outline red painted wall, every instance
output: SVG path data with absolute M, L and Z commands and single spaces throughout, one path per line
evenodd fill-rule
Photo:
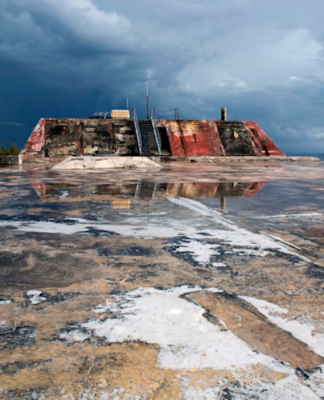
M 259 148 L 260 149 L 261 155 L 268 156 L 285 156 L 285 155 L 274 143 L 267 135 L 255 122 L 251 121 L 247 121 L 243 123 L 249 131 L 253 137 Z
M 36 126 L 33 131 L 31 135 L 27 141 L 24 148 L 21 152 L 22 157 L 28 156 L 32 156 L 36 155 L 39 151 L 41 151 L 45 143 L 46 135 L 45 127 L 46 123 L 46 119 L 41 119 Z
M 158 122 L 160 127 L 165 127 L 167 131 L 169 139 L 171 151 L 173 156 L 226 156 L 217 125 L 217 121 L 209 121 L 205 120 L 199 121 L 184 120 L 180 121 L 172 120 L 159 120 Z M 247 131 L 251 134 L 250 143 L 255 156 L 286 156 L 273 142 L 259 126 L 255 122 L 249 121 L 243 123 Z
M 173 156 L 219 156 L 226 155 L 221 141 L 216 122 L 215 121 L 197 120 L 190 121 L 186 120 L 181 121 L 171 120 L 159 120 L 159 126 L 164 126 L 167 130 L 171 151 Z

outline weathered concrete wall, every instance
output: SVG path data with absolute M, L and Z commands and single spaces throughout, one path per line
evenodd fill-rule
M 229 156 L 245 156 L 262 155 L 255 143 L 255 142 L 250 132 L 245 127 L 244 123 L 240 122 L 218 122 L 218 127 L 223 145 L 225 149 L 225 154 Z
M 167 131 L 173 156 L 270 156 L 284 156 L 284 154 L 271 140 L 255 122 L 234 121 L 177 121 L 159 120 L 159 127 L 165 126 Z
M 139 155 L 136 135 L 133 121 L 129 120 L 103 119 L 41 119 L 35 128 L 21 153 L 24 159 L 31 157 L 45 158 L 49 157 L 54 158 L 71 156 L 90 155 L 104 153 L 127 156 Z M 283 152 L 278 148 L 258 125 L 251 121 L 236 121 L 158 120 L 157 122 L 160 133 L 164 132 L 162 143 L 162 154 L 180 157 L 200 156 L 284 156 Z
M 9 155 L 5 156 L 0 156 L 0 165 L 9 165 L 7 166 L 14 165 L 21 165 L 22 163 L 22 159 L 21 155 Z
M 21 152 L 22 157 L 26 157 L 27 155 L 30 157 L 35 156 L 39 154 L 43 148 L 45 143 L 46 131 L 45 132 L 46 119 L 41 119 L 37 124 L 29 138 L 26 143 L 24 148 Z
M 138 155 L 137 141 L 132 121 L 122 120 L 100 119 L 42 119 L 37 125 L 27 142 L 22 152 L 23 158 L 32 157 L 55 157 L 85 155 L 93 155 L 99 152 L 104 152 L 119 155 Z

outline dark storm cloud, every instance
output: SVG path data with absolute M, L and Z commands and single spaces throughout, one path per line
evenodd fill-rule
M 305 137 L 308 150 L 323 151 L 324 122 L 323 109 L 324 80 L 321 14 L 324 10 L 322 0 L 313 0 L 312 9 L 302 0 L 288 0 L 284 4 L 278 0 L 190 0 L 121 2 L 116 0 L 22 0 L 1 0 L 0 5 L 0 141 L 17 141 L 21 146 L 40 117 L 87 117 L 95 111 L 124 107 L 129 96 L 131 105 L 136 105 L 141 116 L 145 114 L 145 82 L 149 83 L 152 106 L 163 110 L 179 106 L 181 118 L 218 118 L 220 106 L 229 107 L 229 116 L 234 119 L 255 119 L 284 150 L 305 150 Z

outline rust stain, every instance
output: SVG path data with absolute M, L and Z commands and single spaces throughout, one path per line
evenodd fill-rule
M 167 130 L 171 149 L 173 156 L 220 156 L 225 155 L 225 151 L 221 141 L 216 122 L 203 120 L 204 121 L 190 121 L 186 120 L 178 121 L 175 120 L 171 121 L 161 120 L 159 122 L 160 126 L 164 126 Z
M 285 156 L 285 155 L 274 143 L 267 135 L 255 122 L 251 121 L 245 121 L 244 124 L 245 126 L 249 131 L 257 144 L 261 152 L 260 156 L 261 155 L 268 156 Z
M 46 137 L 45 127 L 46 125 L 46 119 L 40 119 L 33 131 L 21 153 L 22 157 L 24 157 L 28 155 L 35 155 L 40 151 L 41 151 L 45 143 Z

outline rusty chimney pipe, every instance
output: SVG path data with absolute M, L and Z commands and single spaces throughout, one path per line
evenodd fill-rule
M 227 108 L 221 108 L 221 121 L 226 121 L 227 119 Z

